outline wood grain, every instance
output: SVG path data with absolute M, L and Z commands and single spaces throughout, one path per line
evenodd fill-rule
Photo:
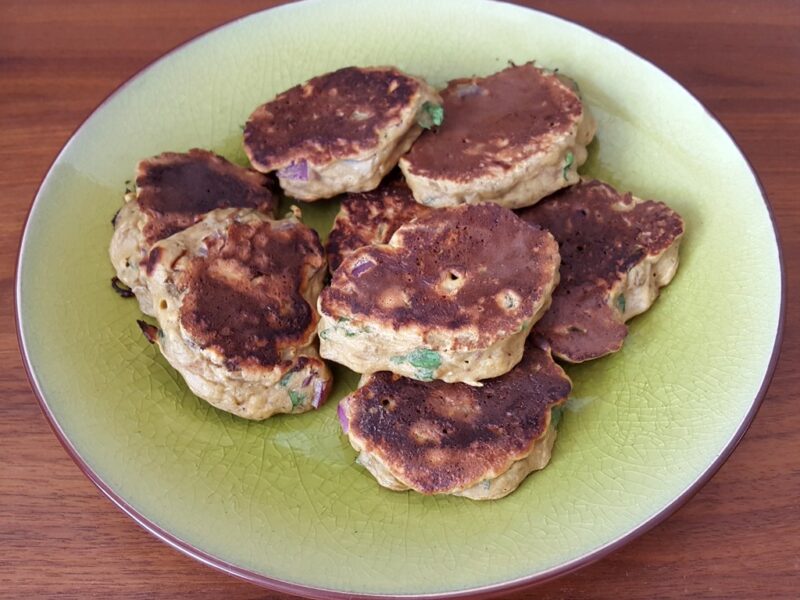
M 151 537 L 104 498 L 71 462 L 48 427 L 29 388 L 18 353 L 12 311 L 13 267 L 23 221 L 39 182 L 64 142 L 96 105 L 118 85 L 165 51 L 209 28 L 275 3 L 244 0 L 217 2 L 187 0 L 119 1 L 3 0 L 0 7 L 0 198 L 6 217 L 0 220 L 0 298 L 5 309 L 0 325 L 0 597 L 50 597 L 274 598 L 279 597 L 196 563 Z M 517 593 L 514 598 L 797 597 L 800 569 L 800 413 L 794 404 L 800 400 L 800 339 L 798 302 L 800 235 L 800 3 L 793 0 L 761 2 L 640 2 L 631 0 L 558 2 L 554 0 L 528 3 L 583 24 L 622 43 L 658 65 L 693 91 L 726 125 L 754 164 L 772 203 L 783 240 L 789 295 L 783 353 L 772 386 L 755 423 L 732 458 L 699 494 L 665 523 L 600 562 L 544 586 Z

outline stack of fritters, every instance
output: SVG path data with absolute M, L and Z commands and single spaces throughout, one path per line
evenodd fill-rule
M 139 322 L 144 332 L 197 395 L 221 409 L 246 418 L 263 419 L 276 413 L 303 412 L 319 406 L 327 398 L 332 384 L 331 374 L 315 348 L 317 316 L 315 308 L 327 266 L 318 235 L 294 216 L 281 220 L 272 219 L 278 200 L 267 176 L 239 167 L 205 150 L 192 150 L 186 154 L 168 153 L 140 162 L 134 192 L 126 193 L 125 204 L 115 217 L 110 253 L 119 280 L 133 291 L 144 313 L 157 317 L 158 327 Z
M 312 306 L 322 287 L 326 264 L 317 234 L 293 217 L 276 221 L 252 210 L 223 209 L 210 212 L 201 222 L 152 246 L 145 264 L 145 276 L 160 328 L 155 340 L 165 357 L 182 375 L 193 392 L 219 408 L 250 419 L 264 419 L 276 413 L 302 412 L 318 407 L 326 399 L 331 383 L 331 374 L 313 346 L 318 318 Z
M 142 323 L 142 328 L 198 396 L 237 415 L 256 419 L 318 407 L 330 393 L 331 375 L 322 358 L 336 361 L 363 375 L 358 389 L 341 401 L 337 414 L 361 464 L 386 488 L 491 500 L 508 495 L 532 472 L 547 465 L 556 436 L 556 422 L 572 385 L 553 357 L 577 363 L 619 350 L 627 333 L 626 320 L 648 309 L 676 271 L 684 221 L 664 204 L 621 193 L 598 181 L 582 181 L 577 173 L 597 128 L 573 81 L 528 62 L 486 77 L 452 80 L 439 95 L 430 85 L 393 67 L 345 68 L 308 80 L 254 110 L 244 129 L 244 148 L 256 172 L 243 169 L 205 151 L 164 155 L 141 163 L 136 189 L 116 218 L 111 254 L 120 280 L 132 288 L 145 312 L 158 318 L 159 328 Z M 287 195 L 310 202 L 345 193 L 326 247 L 331 282 L 323 291 L 326 262 L 318 237 L 294 215 L 275 221 L 274 175 Z
M 241 168 L 206 150 L 193 149 L 184 154 L 168 152 L 139 162 L 133 191 L 126 191 L 125 203 L 113 218 L 114 232 L 110 247 L 110 256 L 119 280 L 131 289 L 136 296 L 144 313 L 154 316 L 154 309 L 140 267 L 149 249 L 153 244 L 195 224 L 207 213 L 215 209 L 232 207 L 256 209 L 267 215 L 273 215 L 278 202 L 272 179 L 254 171 Z
M 358 460 L 385 487 L 435 494 L 449 493 L 479 499 L 497 498 L 513 491 L 526 475 L 548 463 L 556 428 L 543 425 L 569 394 L 569 380 L 549 354 L 576 363 L 619 350 L 627 331 L 624 321 L 646 310 L 675 273 L 684 222 L 663 203 L 639 200 L 599 182 L 581 182 L 576 168 L 584 162 L 596 126 L 569 81 L 529 65 L 510 68 L 488 78 L 453 81 L 444 89 L 444 125 L 426 132 L 399 163 L 412 194 L 394 178 L 370 194 L 348 194 L 333 226 L 328 249 L 340 265 L 319 300 L 321 354 L 364 374 L 360 388 L 340 403 L 339 418 L 359 456 Z M 527 235 L 553 234 L 559 249 L 541 240 L 536 251 L 499 224 L 511 222 L 510 213 L 497 205 L 522 209 L 518 215 L 534 228 Z M 509 318 L 539 297 L 545 300 L 513 326 Z M 408 210 L 409 194 L 427 209 Z M 513 428 L 530 417 L 541 427 Z M 438 208 L 476 203 L 475 209 Z M 559 275 L 542 266 L 560 263 Z M 468 294 L 477 284 L 480 294 Z
M 404 211 L 389 211 L 378 221 L 352 197 L 334 227 L 334 244 L 341 249 L 344 231 L 358 231 L 357 239 L 382 241 L 383 232 L 368 233 L 370 226 L 395 231 L 388 243 L 366 246 L 348 253 L 319 299 L 321 354 L 364 374 L 360 388 L 341 402 L 339 415 L 362 464 L 386 487 L 430 494 L 455 494 L 477 499 L 495 499 L 512 492 L 529 473 L 547 465 L 556 432 L 550 425 L 552 409 L 565 401 L 571 386 L 568 377 L 553 361 L 548 349 L 528 336 L 550 304 L 552 291 L 558 282 L 559 255 L 556 241 L 546 230 L 526 224 L 509 210 L 495 204 L 466 205 L 429 211 L 400 226 Z M 375 194 L 362 200 L 374 208 Z

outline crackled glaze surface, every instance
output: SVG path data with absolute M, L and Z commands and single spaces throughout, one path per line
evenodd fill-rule
M 473 0 L 405 3 L 346 1 L 301 4 L 254 16 L 205 37 L 152 68 L 117 95 L 86 123 L 51 170 L 31 216 L 23 249 L 19 294 L 23 338 L 36 380 L 58 424 L 89 467 L 126 503 L 155 525 L 208 554 L 253 573 L 302 585 L 365 593 L 429 593 L 469 589 L 541 574 L 602 548 L 659 513 L 704 472 L 726 446 L 750 408 L 766 370 L 778 320 L 780 287 L 777 251 L 770 222 L 755 181 L 729 138 L 683 90 L 650 66 L 615 45 L 564 22 L 510 6 Z M 530 477 L 517 492 L 500 502 L 480 505 L 458 498 L 428 498 L 379 490 L 357 464 L 335 421 L 335 401 L 314 414 L 255 423 L 238 420 L 196 400 L 138 332 L 136 304 L 120 300 L 107 285 L 112 272 L 104 254 L 111 232 L 109 221 L 140 157 L 203 145 L 242 163 L 240 124 L 262 100 L 311 76 L 343 65 L 392 63 L 440 84 L 449 78 L 498 70 L 510 59 L 521 62 L 534 57 L 575 77 L 600 126 L 584 172 L 642 196 L 662 199 L 684 216 L 687 226 L 679 274 L 653 309 L 634 321 L 624 349 L 616 355 L 569 371 L 575 385 L 549 468 Z M 325 229 L 335 213 L 335 203 L 303 208 L 309 224 Z M 339 370 L 333 401 L 355 386 L 356 378 Z

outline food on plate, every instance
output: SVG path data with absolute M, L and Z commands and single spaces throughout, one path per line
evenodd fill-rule
M 534 324 L 549 307 L 551 293 L 558 281 L 559 256 L 556 242 L 548 232 L 525 223 L 509 210 L 494 204 L 465 205 L 432 211 L 399 228 L 388 243 L 363 247 L 350 254 L 335 272 L 330 285 L 319 298 L 321 355 L 361 373 L 389 371 L 425 382 L 434 379 L 472 384 L 508 372 L 522 357 L 524 342 Z
M 110 253 L 119 277 L 159 325 L 138 324 L 198 397 L 237 416 L 260 421 L 278 413 L 303 413 L 324 404 L 333 386 L 327 358 L 362 374 L 359 388 L 339 402 L 339 420 L 362 465 L 386 488 L 483 500 L 502 498 L 515 490 L 529 474 L 548 465 L 571 381 L 553 357 L 578 363 L 620 350 L 627 333 L 626 320 L 647 310 L 676 273 L 684 223 L 666 204 L 622 194 L 602 182 L 581 180 L 577 173 L 597 128 L 573 81 L 528 62 L 485 77 L 452 80 L 440 95 L 424 81 L 390 67 L 348 67 L 316 77 L 284 92 L 254 111 L 244 128 L 244 148 L 255 171 L 245 170 L 206 150 L 164 154 L 140 162 L 135 190 L 115 217 Z M 276 221 L 277 192 L 273 172 L 287 195 L 311 202 L 344 193 L 324 251 L 318 234 L 301 222 L 299 209 Z M 333 277 L 324 290 L 327 265 Z
M 416 200 L 426 206 L 437 207 L 491 201 L 511 209 L 531 205 L 552 192 L 578 181 L 577 169 L 587 158 L 586 147 L 594 136 L 596 125 L 570 80 L 529 63 L 511 67 L 487 77 L 452 80 L 442 94 L 446 118 L 442 126 L 424 133 L 399 163 Z
M 373 244 L 386 244 L 399 227 L 416 217 L 425 214 L 431 210 L 415 201 L 408 187 L 400 176 L 389 176 L 375 190 L 368 192 L 347 194 L 342 200 L 326 245 L 326 250 L 330 269 L 332 274 L 347 256 L 360 247 Z
M 560 282 L 554 293 L 551 308 L 536 325 L 535 332 L 547 339 L 555 356 L 573 363 L 597 358 L 619 350 L 627 334 L 626 321 L 648 309 L 659 295 L 659 289 L 671 281 L 678 269 L 680 244 L 684 231 L 684 222 L 678 214 L 663 203 L 619 193 L 612 187 L 599 181 L 586 181 L 561 191 L 542 202 L 519 213 L 522 219 L 547 229 L 559 242 L 561 257 Z
M 254 168 L 266 173 L 275 171 L 281 186 L 288 195 L 301 200 L 311 201 L 331 197 L 344 192 L 360 192 L 374 189 L 426 127 L 436 126 L 442 122 L 441 100 L 437 92 L 423 80 L 406 74 L 394 67 L 348 67 L 313 78 L 282 93 L 253 112 L 244 128 L 244 148 Z
M 357 461 L 375 477 L 380 485 L 397 491 L 411 489 L 424 494 L 449 494 L 482 500 L 502 498 L 516 489 L 531 472 L 544 468 L 548 464 L 556 434 L 553 412 L 564 403 L 571 389 L 570 379 L 553 360 L 549 351 L 529 338 L 522 361 L 505 375 L 484 381 L 482 387 L 446 383 L 439 381 L 424 382 L 382 372 L 363 376 L 360 387 L 339 403 L 339 418 L 353 448 L 359 453 Z
M 180 372 L 193 392 L 216 407 L 244 418 L 260 420 L 278 413 L 301 413 L 320 406 L 327 398 L 332 384 L 331 373 L 314 348 L 318 317 L 314 307 L 327 269 L 318 235 L 293 216 L 276 221 L 253 209 L 223 209 L 210 212 L 198 223 L 153 245 L 143 266 L 145 283 L 154 305 L 159 328 L 141 323 L 142 328 L 150 341 L 155 342 L 169 363 Z
M 140 266 L 153 244 L 196 223 L 209 211 L 219 208 L 255 208 L 271 216 L 277 205 L 277 198 L 273 192 L 271 179 L 262 174 L 234 165 L 222 157 L 205 150 L 193 149 L 186 153 L 164 153 L 140 162 L 137 171 L 135 191 L 126 194 L 125 203 L 113 219 L 115 230 L 111 241 L 109 253 L 119 281 L 135 294 L 144 313 L 154 315 L 154 309 L 142 277 Z

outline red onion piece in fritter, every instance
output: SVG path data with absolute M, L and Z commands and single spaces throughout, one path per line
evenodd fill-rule
M 325 384 L 322 380 L 318 379 L 314 385 L 314 395 L 312 400 L 312 404 L 313 408 L 317 409 L 322 404 L 324 397 L 325 388 Z
M 457 96 L 461 98 L 467 96 L 475 95 L 481 92 L 481 88 L 477 84 L 471 83 L 473 84 L 465 84 L 458 87 L 456 92 Z
M 308 165 L 305 159 L 298 162 L 293 162 L 289 165 L 277 171 L 278 176 L 287 179 L 303 181 L 308 181 Z
M 348 422 L 343 408 L 342 404 L 340 403 L 337 408 L 337 413 L 342 429 L 345 434 L 348 432 L 349 428 Z
M 358 277 L 372 267 L 375 266 L 375 263 L 368 261 L 364 261 L 354 267 L 351 273 L 353 277 Z

